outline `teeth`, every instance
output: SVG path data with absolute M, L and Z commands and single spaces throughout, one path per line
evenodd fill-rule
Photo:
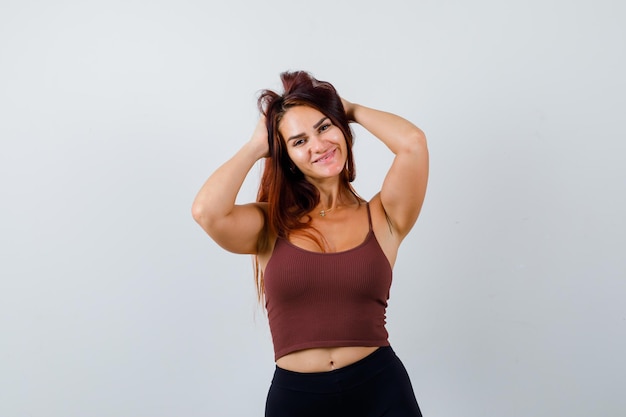
M 329 159 L 333 154 L 331 151 L 330 153 L 329 153 L 325 156 L 317 160 L 316 162 L 324 161 Z

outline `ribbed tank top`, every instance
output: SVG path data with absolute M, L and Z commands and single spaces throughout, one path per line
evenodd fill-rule
M 370 211 L 367 205 L 369 231 L 364 241 L 354 248 L 340 252 L 322 253 L 305 250 L 282 238 L 277 239 L 273 252 L 264 272 L 266 306 L 276 359 L 295 351 L 311 348 L 355 346 L 389 346 L 388 335 L 385 327 L 387 302 L 392 280 L 392 269 L 373 232 Z

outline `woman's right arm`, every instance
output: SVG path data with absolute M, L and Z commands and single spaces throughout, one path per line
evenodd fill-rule
M 251 138 L 233 157 L 217 169 L 206 181 L 198 193 L 192 205 L 192 215 L 195 220 L 218 245 L 231 252 L 245 254 L 256 254 L 265 229 L 265 212 L 264 205 L 260 203 L 253 203 L 242 205 L 235 205 L 237 195 L 248 173 L 257 161 L 264 157 L 268 156 L 268 135 L 264 117 L 261 117 Z

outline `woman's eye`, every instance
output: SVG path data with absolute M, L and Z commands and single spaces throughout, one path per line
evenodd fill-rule
M 325 125 L 320 126 L 319 131 L 322 132 L 328 129 L 332 125 L 328 124 L 323 124 Z
M 303 139 L 298 139 L 293 142 L 293 146 L 298 146 L 304 143 L 306 141 Z

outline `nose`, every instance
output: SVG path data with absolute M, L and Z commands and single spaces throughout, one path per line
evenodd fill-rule
M 326 145 L 325 141 L 318 136 L 317 135 L 309 139 L 310 147 L 311 145 L 311 150 L 315 153 L 322 153 L 326 150 Z

